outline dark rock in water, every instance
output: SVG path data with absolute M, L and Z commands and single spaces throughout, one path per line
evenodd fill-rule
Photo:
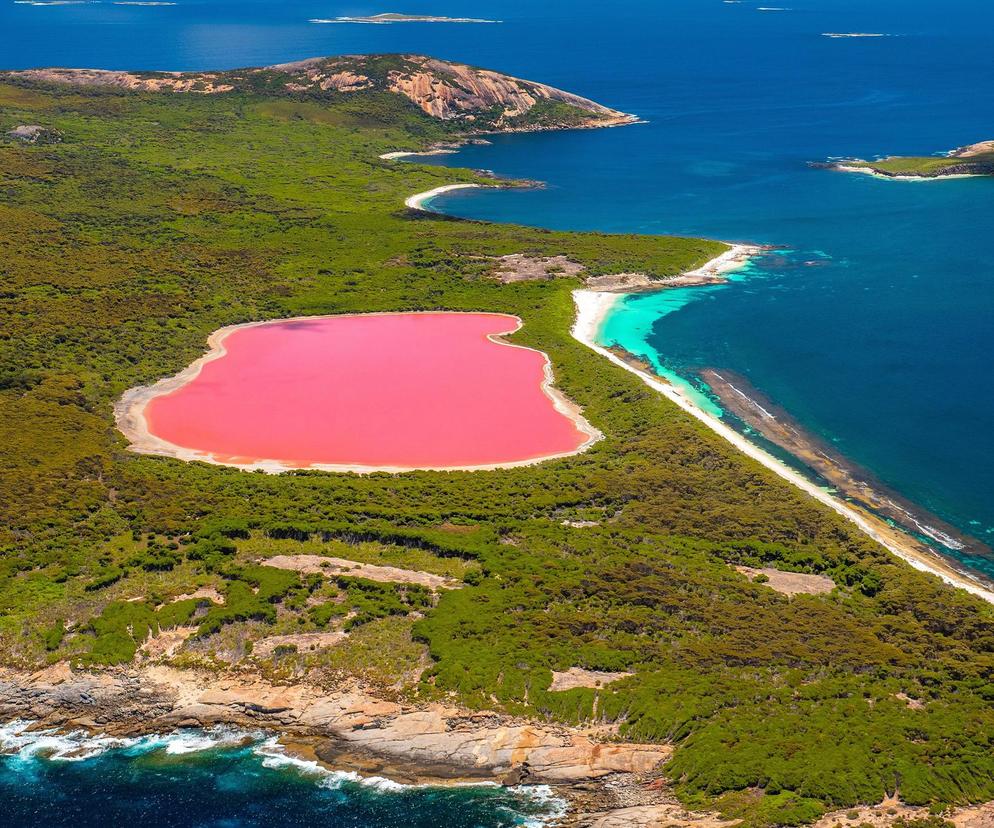
M 6 133 L 7 137 L 16 140 L 26 143 L 35 144 L 46 144 L 57 143 L 62 140 L 62 136 L 59 131 L 38 125 L 20 125 Z

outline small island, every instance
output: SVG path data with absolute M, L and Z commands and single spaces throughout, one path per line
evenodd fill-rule
M 994 139 L 958 148 L 943 156 L 890 156 L 879 160 L 869 161 L 857 159 L 848 159 L 829 163 L 823 166 L 842 171 L 864 173 L 898 179 L 933 179 L 943 177 L 986 176 L 994 175 Z
M 394 13 L 382 13 L 369 16 L 344 16 L 328 19 L 313 19 L 309 22 L 319 23 L 391 24 L 396 23 L 460 23 L 464 24 L 475 23 L 498 23 L 502 21 L 486 19 L 463 17 L 452 17 L 428 15 L 414 15 Z

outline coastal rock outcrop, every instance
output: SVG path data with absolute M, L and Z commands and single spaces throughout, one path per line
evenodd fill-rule
M 57 143 L 62 140 L 62 134 L 57 130 L 38 125 L 20 125 L 6 132 L 6 137 L 13 140 L 31 144 L 46 144 Z
M 859 159 L 846 159 L 811 165 L 847 172 L 865 173 L 891 179 L 930 179 L 946 177 L 981 176 L 994 176 L 994 141 L 988 140 L 957 148 L 943 155 L 923 156 L 890 156 L 871 161 Z
M 43 68 L 3 73 L 10 78 L 35 82 L 118 88 L 132 91 L 213 94 L 257 90 L 260 85 L 298 96 L 318 96 L 329 93 L 389 92 L 404 97 L 428 116 L 442 121 L 463 123 L 477 131 L 502 131 L 609 126 L 635 122 L 634 117 L 554 87 L 489 70 L 418 55 L 357 55 L 309 59 L 265 67 L 218 72 L 135 72 L 88 69 Z
M 571 783 L 594 780 L 616 773 L 646 774 L 670 756 L 669 746 L 602 742 L 578 730 L 529 722 L 493 713 L 483 713 L 437 703 L 420 707 L 377 698 L 354 686 L 329 692 L 310 685 L 277 686 L 256 678 L 179 670 L 165 666 L 86 673 L 61 664 L 30 675 L 7 670 L 0 672 L 0 717 L 36 720 L 51 726 L 92 728 L 118 735 L 160 731 L 177 727 L 222 724 L 251 727 L 270 727 L 292 735 L 326 738 L 366 756 L 378 756 L 403 762 L 405 766 L 444 768 L 449 775 L 501 779 L 512 773 L 516 781 Z

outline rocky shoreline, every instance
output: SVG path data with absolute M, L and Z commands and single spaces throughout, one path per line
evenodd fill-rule
M 619 808 L 661 806 L 682 811 L 660 777 L 660 766 L 670 756 L 671 746 L 617 742 L 609 731 L 588 730 L 527 721 L 495 712 L 470 710 L 445 703 L 417 704 L 377 697 L 355 683 L 328 691 L 308 684 L 276 685 L 250 673 L 184 670 L 162 665 L 83 672 L 62 662 L 35 673 L 0 668 L 0 720 L 30 720 L 35 728 L 78 730 L 116 737 L 133 737 L 221 725 L 278 733 L 287 751 L 334 769 L 385 777 L 404 784 L 498 783 L 503 785 L 546 784 L 572 804 L 565 825 L 600 824 L 597 820 Z
M 553 824 L 562 828 L 726 828 L 739 824 L 715 813 L 687 811 L 677 800 L 660 768 L 673 750 L 667 745 L 646 745 L 613 741 L 609 729 L 582 729 L 532 722 L 490 711 L 473 711 L 442 703 L 419 704 L 380 698 L 354 684 L 328 690 L 309 685 L 278 686 L 250 673 L 183 670 L 163 665 L 81 672 L 63 662 L 33 673 L 7 668 L 0 669 L 0 720 L 31 720 L 31 729 L 83 730 L 94 735 L 128 738 L 222 725 L 246 730 L 246 736 L 263 731 L 278 734 L 285 752 L 334 770 L 384 777 L 404 785 L 494 783 L 510 786 L 547 784 L 569 807 Z M 825 814 L 814 828 L 831 828 L 839 823 L 868 824 L 874 828 L 888 828 L 898 821 L 928 817 L 928 810 L 885 799 L 881 804 Z M 959 808 L 946 815 L 957 828 L 994 828 L 994 803 Z
M 955 149 L 942 156 L 915 157 L 911 156 L 890 156 L 872 161 L 854 158 L 811 163 L 811 167 L 831 169 L 837 171 L 867 174 L 880 178 L 895 180 L 917 181 L 994 175 L 994 141 L 983 141 Z

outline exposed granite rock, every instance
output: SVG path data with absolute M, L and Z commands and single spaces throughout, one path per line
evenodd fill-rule
M 547 280 L 559 277 L 577 277 L 585 272 L 585 267 L 562 255 L 543 257 L 537 257 L 519 253 L 499 256 L 493 273 L 500 282 L 506 284 L 524 281 L 536 281 Z
M 62 664 L 31 675 L 0 671 L 0 717 L 29 718 L 55 726 L 95 727 L 113 734 L 151 732 L 181 726 L 203 726 L 222 723 L 250 727 L 268 727 L 288 733 L 329 738 L 365 752 L 416 765 L 441 766 L 499 780 L 512 772 L 533 782 L 572 783 L 603 778 L 615 773 L 648 773 L 671 755 L 669 746 L 603 743 L 575 729 L 535 724 L 508 717 L 437 704 L 420 707 L 377 698 L 353 686 L 330 693 L 309 685 L 279 686 L 244 676 L 183 671 L 161 665 L 84 674 Z
M 107 87 L 146 92 L 193 92 L 205 94 L 215 94 L 234 90 L 234 86 L 221 80 L 221 73 L 182 73 L 178 72 L 142 73 L 93 69 L 44 68 L 3 73 L 8 76 L 49 83 L 54 83 L 85 87 Z
M 725 828 L 738 824 L 738 820 L 732 821 L 724 820 L 716 814 L 689 812 L 676 804 L 661 804 L 630 807 L 590 816 L 578 823 L 585 828 Z
M 26 143 L 58 143 L 62 137 L 61 133 L 57 130 L 37 125 L 19 125 L 5 134 L 8 138 Z
M 931 817 L 928 807 L 909 806 L 903 803 L 897 798 L 887 798 L 877 805 L 860 807 L 827 813 L 814 823 L 812 828 L 833 828 L 837 825 L 866 826 L 873 828 L 890 828 L 899 820 L 912 821 Z M 994 828 L 994 801 L 980 805 L 957 808 L 942 816 L 959 828 Z
M 402 95 L 428 115 L 440 120 L 464 123 L 475 131 L 507 131 L 575 127 L 610 126 L 634 122 L 634 117 L 554 87 L 479 68 L 417 55 L 359 55 L 309 59 L 266 67 L 217 72 L 134 72 L 85 69 L 46 68 L 3 73 L 10 78 L 37 82 L 118 88 L 132 91 L 213 94 L 244 91 L 314 95 L 331 92 L 350 94 L 366 91 L 384 91 Z

